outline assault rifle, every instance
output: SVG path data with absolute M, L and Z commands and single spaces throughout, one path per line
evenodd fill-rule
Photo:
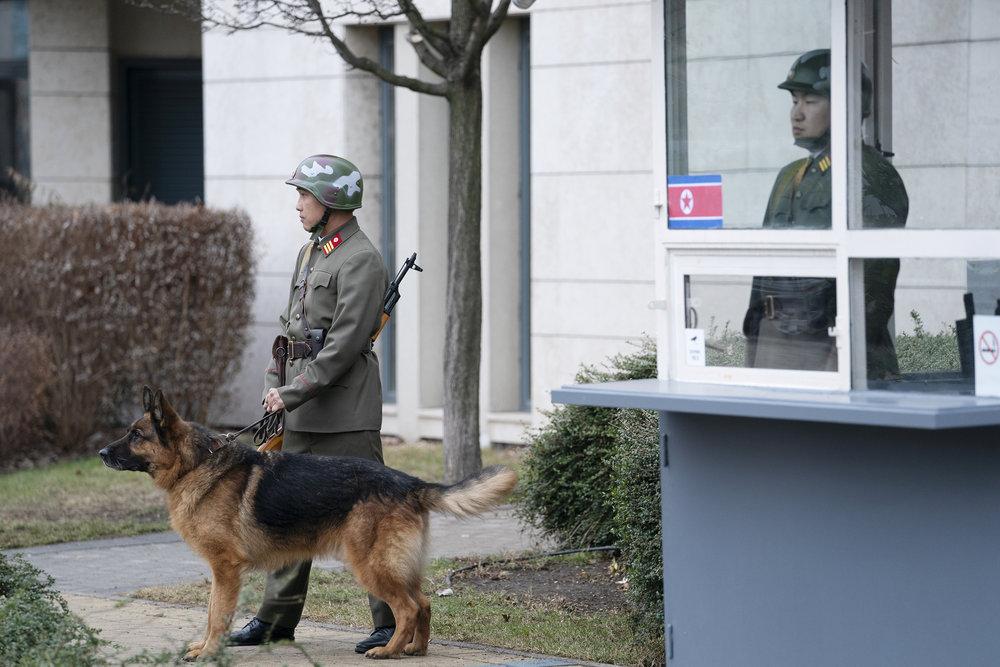
M 386 291 L 384 299 L 383 311 L 380 323 L 378 328 L 371 338 L 372 342 L 374 343 L 389 320 L 392 312 L 401 295 L 398 288 L 406 274 L 411 268 L 419 272 L 424 270 L 416 264 L 417 253 L 415 252 L 407 259 L 406 259 L 394 278 L 389 284 Z
M 393 280 L 389 283 L 384 298 L 381 319 L 378 327 L 371 338 L 373 344 L 378 338 L 391 316 L 393 310 L 400 298 L 399 286 L 407 273 L 411 268 L 419 272 L 424 270 L 416 264 L 417 253 L 415 251 L 410 257 L 406 259 Z M 254 434 L 254 440 L 261 443 L 258 448 L 259 451 L 273 451 L 281 449 L 283 442 L 283 418 L 275 420 L 274 415 L 283 415 L 283 411 L 279 413 L 270 413 L 255 424 L 259 424 Z M 279 374 L 279 383 L 284 385 L 284 357 L 287 353 L 287 338 L 283 346 L 276 342 L 273 350 L 273 354 Z

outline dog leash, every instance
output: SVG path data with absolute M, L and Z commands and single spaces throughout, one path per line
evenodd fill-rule
M 228 444 L 231 443 L 240 435 L 248 431 L 253 430 L 253 443 L 258 446 L 262 444 L 278 433 L 281 428 L 281 422 L 282 410 L 265 414 L 262 418 L 235 432 L 223 434 Z

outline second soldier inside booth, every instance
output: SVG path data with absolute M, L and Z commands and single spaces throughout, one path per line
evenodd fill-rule
M 791 94 L 790 124 L 794 144 L 809 154 L 784 166 L 776 177 L 764 214 L 763 227 L 770 229 L 830 229 L 832 216 L 830 136 L 830 50 L 817 48 L 796 58 L 786 77 L 777 87 Z M 746 365 L 750 367 L 803 370 L 837 371 L 837 342 L 828 330 L 836 324 L 836 284 L 833 278 L 812 277 L 758 276 L 753 279 L 749 305 L 742 328 L 747 341 Z M 868 378 L 873 380 L 898 378 L 899 368 L 889 324 L 894 311 L 894 292 L 899 269 L 899 259 L 873 259 L 864 262 L 866 357 Z M 862 145 L 862 200 L 863 228 L 897 228 L 905 225 L 909 207 L 905 185 L 896 170 L 878 148 Z M 874 95 L 872 79 L 862 64 L 862 117 L 870 116 Z

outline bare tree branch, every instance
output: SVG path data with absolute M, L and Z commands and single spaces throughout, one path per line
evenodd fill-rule
M 433 52 L 424 41 L 419 33 L 411 33 L 410 44 L 417 54 L 423 64 L 436 74 L 443 78 L 447 78 L 447 66 L 440 56 Z
M 349 46 L 334 33 L 329 22 L 322 11 L 319 0 L 308 0 L 320 23 L 324 35 L 334 47 L 341 58 L 351 66 L 368 72 L 393 85 L 401 86 L 417 92 L 439 96 L 446 96 L 448 91 L 448 84 L 443 82 L 439 83 L 431 83 L 418 79 L 397 74 L 385 68 L 378 63 L 366 57 L 359 56 L 352 51 Z
M 455 53 L 451 43 L 447 35 L 427 22 L 412 0 L 398 0 L 398 5 L 409 22 L 418 34 L 428 41 L 430 47 L 444 58 L 454 57 Z
M 497 31 L 507 17 L 509 12 L 510 0 L 500 0 L 499 4 L 490 17 L 486 31 L 483 35 L 481 49 L 488 42 Z
M 473 9 L 474 13 L 481 17 L 485 17 L 489 16 L 491 4 L 491 0 L 468 0 L 469 6 Z
M 454 72 L 456 80 L 461 80 L 468 76 L 472 68 L 473 64 L 481 62 L 481 54 L 487 42 L 498 30 L 507 16 L 511 0 L 500 0 L 496 9 L 489 17 L 488 21 L 482 19 L 478 16 L 474 19 L 468 31 L 468 37 Z

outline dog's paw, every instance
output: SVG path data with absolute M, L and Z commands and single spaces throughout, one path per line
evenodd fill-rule
M 399 658 L 401 654 L 397 653 L 392 653 L 385 647 L 376 647 L 368 650 L 365 654 L 366 658 L 376 659 Z
M 410 656 L 425 656 L 427 653 L 427 648 L 421 645 L 416 642 L 412 642 L 403 647 L 403 653 Z
M 200 656 L 202 652 L 202 648 L 197 648 L 189 649 L 184 658 L 185 661 L 190 662 L 195 661 Z
M 199 651 L 199 652 L 203 649 L 205 644 L 205 640 L 199 640 L 197 641 L 193 641 L 188 644 L 187 649 L 189 651 Z

